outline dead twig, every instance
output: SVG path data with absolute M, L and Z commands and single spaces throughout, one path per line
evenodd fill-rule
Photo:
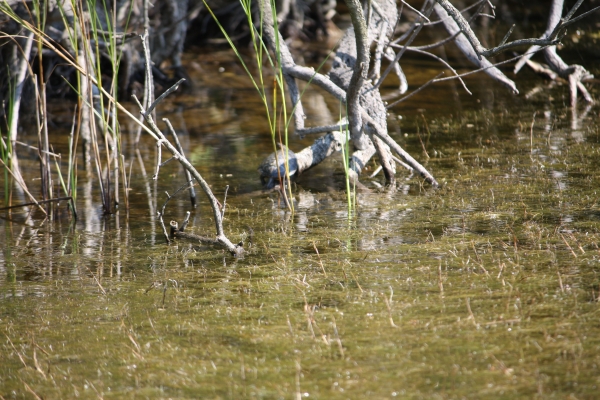
M 318 257 L 319 263 L 324 274 L 325 278 L 327 278 L 327 274 L 326 272 L 320 256 L 318 249 L 317 249 L 315 241 L 312 242 L 313 246 L 313 247 Z
M 395 328 L 399 328 L 394 322 L 393 318 L 392 313 L 390 302 L 385 294 L 384 292 L 381 293 L 384 298 L 384 299 L 388 313 L 389 321 L 391 326 Z M 390 299 L 393 294 L 393 291 L 390 297 Z
M 185 157 L 185 155 L 177 134 L 173 127 L 171 123 L 168 119 L 165 119 L 165 123 L 166 123 L 175 143 L 175 145 L 181 155 Z M 190 199 L 192 208 L 196 209 L 197 205 L 196 195 L 194 186 L 190 186 Z M 186 176 L 186 181 L 190 182 L 192 180 L 191 173 L 187 169 L 183 169 Z M 180 80 L 181 83 L 184 80 Z
M 470 302 L 470 298 L 466 298 L 466 304 L 468 311 L 469 315 L 468 320 L 471 320 L 474 325 L 478 330 L 480 326 L 478 323 L 477 323 L 474 315 L 471 309 Z
M 90 268 L 86 266 L 86 267 L 94 279 L 100 290 L 103 294 L 104 295 L 106 295 L 107 294 L 105 290 L 104 289 L 96 276 L 91 270 Z
M 34 202 L 24 203 L 16 205 L 6 207 L 2 207 L 1 206 L 0 211 L 5 210 L 23 207 L 48 203 L 53 202 L 58 202 L 67 200 L 71 203 L 72 209 L 74 212 L 74 218 L 77 219 L 77 215 L 75 211 L 75 207 L 73 203 L 73 199 L 70 195 L 66 197 L 62 197 L 51 199 L 46 200 L 42 200 Z M 2 161 L 0 158 L 0 162 Z
M 193 187 L 193 181 L 190 180 L 184 185 L 177 189 L 173 195 L 171 195 L 166 191 L 167 198 L 163 205 L 161 209 L 158 213 L 159 221 L 161 225 L 166 242 L 168 244 L 170 243 L 170 239 L 165 226 L 163 218 L 165 211 L 166 206 L 170 200 L 183 190 Z
M 336 321 L 334 316 L 332 316 L 332 324 L 334 332 L 335 338 L 335 340 L 338 346 L 342 359 L 345 358 L 345 354 L 342 342 L 341 343 L 341 338 L 339 337 L 339 333 L 337 328 Z
M 214 195 L 208 184 L 202 177 L 185 156 L 184 156 L 165 138 L 163 133 L 157 127 L 151 114 L 146 111 L 135 95 L 133 97 L 141 112 L 145 117 L 153 132 L 153 136 L 173 154 L 173 158 L 178 160 L 183 167 L 191 173 L 194 179 L 198 182 L 208 198 L 212 208 L 217 232 L 217 242 L 228 250 L 233 255 L 241 255 L 238 251 L 243 250 L 239 246 L 235 246 L 225 235 L 223 229 L 222 218 L 218 201 Z M 147 68 L 150 68 L 150 61 L 146 59 Z
M 5 332 L 5 335 L 11 346 L 17 355 L 24 366 L 26 369 L 28 366 L 25 361 L 23 356 L 17 349 L 8 335 Z
M 571 247 L 562 233 L 560 235 L 563 241 L 574 257 L 574 258 L 578 258 L 577 254 L 573 251 L 572 247 Z

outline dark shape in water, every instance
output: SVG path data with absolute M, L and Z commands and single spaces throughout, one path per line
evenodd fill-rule
M 280 184 L 280 177 L 284 178 L 286 174 L 285 167 L 285 162 L 286 154 L 287 152 L 289 167 L 289 173 L 291 179 L 295 178 L 298 168 L 297 158 L 294 152 L 288 149 L 285 145 L 279 144 L 280 149 L 275 153 L 271 153 L 261 164 L 258 169 L 262 183 L 265 189 L 272 189 L 275 185 Z

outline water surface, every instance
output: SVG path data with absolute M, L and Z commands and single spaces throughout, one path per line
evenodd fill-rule
M 294 188 L 295 213 L 285 210 L 276 193 L 262 193 L 256 167 L 272 149 L 259 99 L 230 54 L 203 57 L 187 56 L 194 89 L 172 97 L 160 107 L 159 118 L 169 117 L 179 134 L 187 155 L 221 198 L 229 184 L 225 228 L 232 241 L 245 241 L 247 257 L 237 260 L 219 250 L 179 241 L 166 246 L 155 212 L 185 181 L 180 167 L 171 162 L 161 169 L 159 180 L 153 181 L 156 152 L 154 143 L 145 136 L 137 148 L 133 147 L 134 129 L 123 122 L 126 168 L 131 170 L 130 206 L 108 216 L 102 213 L 95 174 L 79 160 L 78 221 L 71 219 L 62 204 L 54 219 L 44 219 L 38 211 L 2 211 L 0 269 L 0 394 L 5 398 L 39 397 L 48 398 L 329 398 L 595 398 L 598 391 L 600 266 L 598 189 L 600 181 L 598 107 L 568 109 L 568 87 L 548 84 L 526 71 L 518 82 L 523 95 L 512 96 L 482 75 L 466 79 L 474 95 L 468 96 L 454 83 L 435 86 L 390 111 L 389 124 L 392 135 L 431 171 L 443 187 L 437 190 L 400 170 L 395 188 L 380 187 L 384 178 L 362 179 L 370 191 L 358 193 L 356 214 L 348 216 L 340 156 L 304 174 Z M 208 235 L 215 231 L 204 195 L 197 210 L 192 210 L 186 193 L 170 201 L 164 219 L 181 221 L 190 210 L 192 232 Z M 316 124 L 336 121 L 340 106 L 309 89 L 306 111 Z M 56 109 L 55 151 L 65 153 L 69 118 Z M 20 161 L 28 181 L 38 177 L 36 154 L 19 149 Z M 425 83 L 433 66 L 423 59 L 405 67 L 407 75 Z M 292 140 L 296 152 L 314 139 Z M 34 132 L 23 132 L 23 140 L 34 138 Z M 12 202 L 27 200 L 17 193 Z

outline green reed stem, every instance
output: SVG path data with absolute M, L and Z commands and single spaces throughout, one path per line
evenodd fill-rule
M 348 128 L 342 129 L 342 122 L 341 109 L 342 105 L 340 103 L 340 130 L 346 137 L 345 143 L 342 147 L 342 158 L 345 176 L 346 194 L 347 200 L 348 214 L 348 218 L 351 219 L 353 211 L 356 205 L 355 202 L 355 184 L 354 187 L 354 191 L 351 191 L 350 182 L 350 165 L 349 130 Z M 347 116 L 347 109 L 346 114 Z

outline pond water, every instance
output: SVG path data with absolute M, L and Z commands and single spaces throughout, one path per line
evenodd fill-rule
M 187 63 L 194 87 L 160 105 L 158 120 L 168 116 L 179 133 L 185 152 L 221 200 L 229 184 L 224 229 L 233 242 L 245 241 L 246 257 L 237 260 L 217 249 L 201 247 L 181 241 L 166 245 L 155 214 L 167 197 L 185 183 L 181 167 L 172 163 L 162 167 L 158 181 L 153 180 L 157 147 L 145 135 L 137 148 L 133 147 L 134 128 L 123 121 L 125 164 L 131 176 L 130 207 L 105 217 L 102 212 L 95 172 L 79 160 L 78 221 L 70 218 L 63 203 L 54 219 L 44 219 L 39 211 L 2 211 L 0 238 L 0 394 L 5 398 L 282 398 L 377 398 L 596 398 L 600 381 L 600 270 L 598 189 L 600 185 L 598 106 L 569 109 L 567 85 L 552 85 L 525 70 L 518 79 L 521 95 L 513 96 L 484 76 L 467 78 L 472 97 L 454 83 L 435 85 L 390 111 L 389 124 L 393 137 L 428 168 L 443 186 L 437 190 L 399 170 L 396 188 L 378 188 L 383 176 L 362 180 L 371 191 L 357 193 L 357 213 L 348 216 L 340 156 L 304 173 L 293 190 L 295 213 L 285 210 L 276 193 L 263 193 L 256 168 L 273 149 L 259 98 L 228 51 L 204 56 L 187 55 Z M 165 219 L 181 221 L 188 210 L 192 212 L 190 226 L 194 233 L 210 235 L 215 230 L 205 197 L 199 192 L 200 206 L 192 211 L 186 192 L 168 203 Z M 308 115 L 315 124 L 335 122 L 340 106 L 310 89 L 306 94 Z M 52 141 L 55 151 L 64 154 L 71 116 L 57 107 Z M 414 88 L 436 74 L 434 64 L 423 60 L 404 66 Z M 23 173 L 34 188 L 39 173 L 34 151 L 18 149 Z M 297 152 L 315 138 L 292 139 L 290 147 Z M 34 132 L 22 132 L 22 140 L 36 142 Z M 12 203 L 28 201 L 16 191 Z

